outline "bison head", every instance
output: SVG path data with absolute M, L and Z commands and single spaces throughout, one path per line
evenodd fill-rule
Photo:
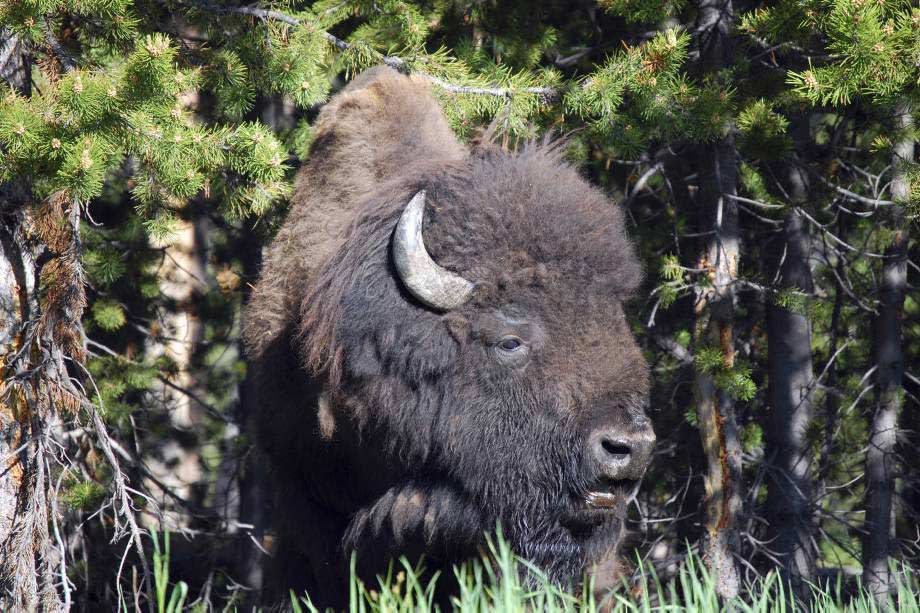
M 644 411 L 648 390 L 647 365 L 632 336 L 622 305 L 641 279 L 641 269 L 625 232 L 621 211 L 561 160 L 557 148 L 533 145 L 515 153 L 485 147 L 457 161 L 415 165 L 399 180 L 382 183 L 363 206 L 340 248 L 316 274 L 301 305 L 301 343 L 309 368 L 323 377 L 320 428 L 323 438 L 353 441 L 348 474 L 355 483 L 344 541 L 360 557 L 422 550 L 448 560 L 475 552 L 499 522 L 515 550 L 561 581 L 575 581 L 589 566 L 611 560 L 621 535 L 625 508 L 648 464 L 655 437 Z

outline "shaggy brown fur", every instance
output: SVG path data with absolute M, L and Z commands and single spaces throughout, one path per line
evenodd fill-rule
M 387 68 L 378 68 L 361 73 L 322 110 L 314 125 L 315 139 L 310 156 L 298 174 L 288 218 L 264 256 L 262 276 L 253 293 L 247 312 L 244 341 L 250 359 L 257 359 L 266 346 L 290 323 L 299 306 L 306 283 L 327 257 L 338 249 L 364 198 L 375 190 L 381 182 L 398 175 L 400 170 L 418 160 L 460 160 L 468 154 L 456 140 L 440 110 L 431 98 L 426 80 L 405 77 Z
M 623 504 L 615 512 L 587 513 L 583 502 L 588 491 L 626 486 L 604 482 L 586 449 L 592 432 L 651 433 L 644 411 L 648 372 L 619 305 L 639 283 L 641 271 L 624 230 L 620 211 L 565 163 L 551 147 L 530 146 L 515 154 L 484 147 L 470 151 L 455 140 L 425 83 L 383 68 L 360 76 L 322 110 L 310 159 L 300 174 L 291 213 L 266 256 L 261 279 L 246 310 L 244 336 L 260 408 L 256 424 L 259 446 L 271 465 L 276 494 L 273 522 L 280 539 L 275 576 L 278 588 L 307 587 L 321 603 L 342 604 L 349 552 L 358 551 L 359 571 L 371 577 L 395 554 L 426 555 L 430 566 L 448 565 L 476 553 L 498 522 L 514 547 L 560 581 L 574 581 L 595 562 L 609 571 L 622 530 Z M 406 203 L 421 189 L 428 191 L 424 239 L 436 262 L 476 284 L 472 300 L 454 312 L 437 313 L 416 302 L 401 285 L 390 258 L 390 236 Z M 500 342 L 512 336 L 523 346 L 507 352 Z

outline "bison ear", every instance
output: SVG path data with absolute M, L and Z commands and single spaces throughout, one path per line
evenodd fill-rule
M 470 337 L 471 325 L 466 317 L 458 313 L 450 313 L 442 317 L 442 321 L 453 339 L 462 347 Z

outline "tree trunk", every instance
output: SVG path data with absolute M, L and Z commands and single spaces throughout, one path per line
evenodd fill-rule
M 0 185 L 0 457 L 4 458 L 0 481 L 0 610 L 27 611 L 57 611 L 70 609 L 72 587 L 67 574 L 67 550 L 57 499 L 61 463 L 70 461 L 59 436 L 63 421 L 76 415 L 80 408 L 91 406 L 81 386 L 68 371 L 68 365 L 85 370 L 85 338 L 81 321 L 86 301 L 79 232 L 80 206 L 66 194 L 58 193 L 39 203 L 33 200 L 29 176 L 19 176 L 12 182 Z M 10 31 L 0 28 L 0 78 L 25 97 L 31 94 L 31 59 L 28 48 Z M 127 497 L 116 462 L 113 466 L 125 501 Z
M 3 459 L 0 481 L 0 609 L 14 611 L 58 610 L 62 605 L 54 588 L 57 579 L 54 566 L 57 555 L 49 534 L 49 492 L 51 488 L 45 446 L 50 436 L 51 425 L 39 399 L 40 390 L 29 381 L 31 368 L 29 323 L 36 321 L 37 307 L 35 253 L 25 237 L 23 226 L 27 221 L 27 213 L 4 197 L 0 204 L 2 215 L 0 219 L 0 455 Z
M 30 75 L 31 65 L 31 60 L 19 37 L 7 28 L 0 28 L 0 78 L 7 83 L 19 94 L 23 96 L 31 96 L 31 79 Z
M 37 261 L 41 246 L 28 238 L 27 229 L 32 223 L 28 210 L 28 185 L 20 184 L 0 184 L 0 455 L 3 459 L 0 477 L 0 609 L 13 611 L 58 610 L 64 606 L 55 590 L 57 552 L 49 533 L 49 494 L 51 487 L 46 445 L 50 439 L 51 425 L 44 396 L 48 391 L 35 381 L 33 354 L 35 336 L 34 327 L 38 320 Z M 30 59 L 19 38 L 6 29 L 0 29 L 0 77 L 22 95 L 31 94 Z
M 207 443 L 204 431 L 206 416 L 199 400 L 209 396 L 198 356 L 205 334 L 205 326 L 198 312 L 210 281 L 208 261 L 207 219 L 185 220 L 169 244 L 155 245 L 163 248 L 166 256 L 158 272 L 160 290 L 176 307 L 162 317 L 162 340 L 152 340 L 146 351 L 151 360 L 165 355 L 175 366 L 177 373 L 156 385 L 150 390 L 151 399 L 163 408 L 162 416 L 168 420 L 173 432 L 164 440 L 158 440 L 145 451 L 144 463 L 156 480 L 144 480 L 145 491 L 155 492 L 163 486 L 195 507 L 203 507 L 207 491 L 207 482 L 201 454 L 202 447 Z M 178 509 L 172 509 L 167 496 L 160 502 L 165 518 L 173 529 L 189 527 L 190 516 Z
M 735 411 L 735 399 L 725 390 L 717 387 L 713 375 L 698 371 L 695 377 L 694 393 L 699 419 L 699 425 L 708 468 L 705 480 L 707 515 L 704 556 L 720 595 L 728 599 L 736 596 L 740 587 L 734 557 L 737 545 L 736 523 L 741 497 L 741 447 Z M 734 364 L 733 320 L 734 316 L 734 281 L 737 277 L 739 252 L 738 219 L 737 205 L 729 196 L 736 194 L 736 173 L 734 147 L 730 139 L 706 148 L 700 180 L 700 204 L 709 219 L 705 229 L 713 233 L 698 268 L 709 269 L 713 285 L 702 292 L 696 303 L 697 318 L 695 340 L 697 347 L 718 347 L 722 354 L 724 368 L 732 368 Z
M 871 425 L 866 463 L 865 538 L 863 545 L 863 577 L 865 585 L 879 600 L 884 600 L 893 586 L 888 564 L 893 545 L 892 509 L 895 465 L 895 448 L 898 431 L 898 420 L 904 397 L 903 382 L 904 367 L 901 343 L 901 317 L 907 281 L 907 250 L 908 238 L 902 205 L 909 197 L 907 166 L 914 158 L 914 142 L 910 131 L 912 127 L 911 106 L 905 98 L 896 104 L 894 111 L 895 128 L 898 132 L 892 160 L 893 173 L 891 192 L 895 204 L 890 207 L 889 228 L 895 233 L 883 264 L 879 313 L 876 319 L 874 345 L 876 372 L 877 406 Z
M 772 548 L 784 563 L 786 574 L 797 594 L 803 595 L 804 587 L 814 578 L 816 553 L 811 536 L 810 506 L 812 497 L 811 450 L 807 440 L 807 431 L 812 421 L 812 397 L 813 377 L 811 339 L 811 323 L 803 308 L 789 308 L 771 300 L 767 307 L 770 418 L 767 427 L 767 455 L 771 464 L 768 476 L 768 503 Z M 785 246 L 780 273 L 779 288 L 811 294 L 814 290 L 809 262 L 810 244 L 805 218 L 794 210 L 785 220 L 783 232 Z
M 816 499 L 824 499 L 828 490 L 827 480 L 831 470 L 831 457 L 834 452 L 834 438 L 839 418 L 840 398 L 836 392 L 838 383 L 838 360 L 827 368 L 825 384 L 828 391 L 824 399 L 824 418 L 823 437 L 818 464 L 816 487 Z M 842 322 L 843 306 L 846 293 L 839 280 L 835 277 L 834 302 L 828 334 L 830 336 L 827 353 L 831 359 L 837 354 L 841 337 L 844 333 Z M 846 240 L 846 224 L 838 218 L 836 234 L 841 240 Z M 834 264 L 839 278 L 844 278 L 844 259 L 838 258 Z M 820 526 L 820 519 L 816 516 L 813 521 Z
M 814 580 L 817 551 L 812 537 L 813 455 L 806 436 L 813 419 L 813 393 L 815 385 L 812 358 L 812 327 L 804 297 L 790 295 L 791 303 L 782 304 L 776 299 L 768 299 L 766 307 L 769 382 L 768 395 L 769 414 L 766 425 L 766 455 L 769 463 L 767 508 L 772 549 L 783 563 L 785 579 L 790 582 L 796 596 L 803 602 L 809 601 L 808 584 Z M 783 248 L 776 258 L 777 286 L 780 291 L 799 292 L 812 296 L 814 288 L 810 259 L 812 248 L 807 220 L 797 208 L 809 202 L 809 180 L 797 158 L 806 158 L 811 140 L 809 114 L 796 114 L 791 119 L 789 133 L 793 140 L 796 156 L 787 158 L 778 165 L 779 189 L 787 200 L 789 209 L 783 227 Z
M 702 289 L 696 303 L 695 343 L 697 347 L 717 347 L 721 352 L 724 369 L 734 367 L 734 304 L 739 255 L 738 207 L 733 197 L 737 192 L 737 165 L 733 138 L 728 135 L 719 141 L 702 148 L 699 167 L 699 204 L 703 218 L 702 231 L 711 233 L 697 268 L 709 269 L 712 285 Z M 695 376 L 694 393 L 699 419 L 699 427 L 708 467 L 705 478 L 707 517 L 703 548 L 703 555 L 720 596 L 730 599 L 738 594 L 739 580 L 734 556 L 737 548 L 737 519 L 741 498 L 741 446 L 735 411 L 735 400 L 726 390 L 718 388 L 712 375 L 699 371 Z M 710 74 L 727 65 L 731 59 L 729 31 L 734 18 L 731 0 L 704 0 L 700 3 L 695 30 L 696 45 L 699 51 L 699 68 Z

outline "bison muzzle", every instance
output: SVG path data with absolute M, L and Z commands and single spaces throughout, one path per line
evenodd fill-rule
M 395 556 L 425 557 L 427 568 L 444 568 L 483 552 L 487 536 L 498 524 L 516 552 L 538 564 L 554 581 L 575 583 L 594 568 L 602 585 L 611 582 L 627 506 L 648 464 L 655 437 L 644 411 L 648 393 L 648 370 L 621 307 L 641 280 L 641 268 L 625 232 L 621 211 L 563 160 L 561 146 L 530 144 L 513 153 L 485 143 L 468 146 L 455 139 L 426 81 L 381 68 L 361 74 L 321 110 L 310 155 L 300 172 L 288 217 L 264 256 L 261 276 L 245 312 L 244 339 L 250 370 L 249 387 L 258 409 L 251 425 L 272 480 L 271 522 L 277 536 L 271 575 L 275 589 L 306 588 L 318 603 L 340 605 L 347 592 L 348 559 L 356 551 L 359 573 L 371 579 Z

